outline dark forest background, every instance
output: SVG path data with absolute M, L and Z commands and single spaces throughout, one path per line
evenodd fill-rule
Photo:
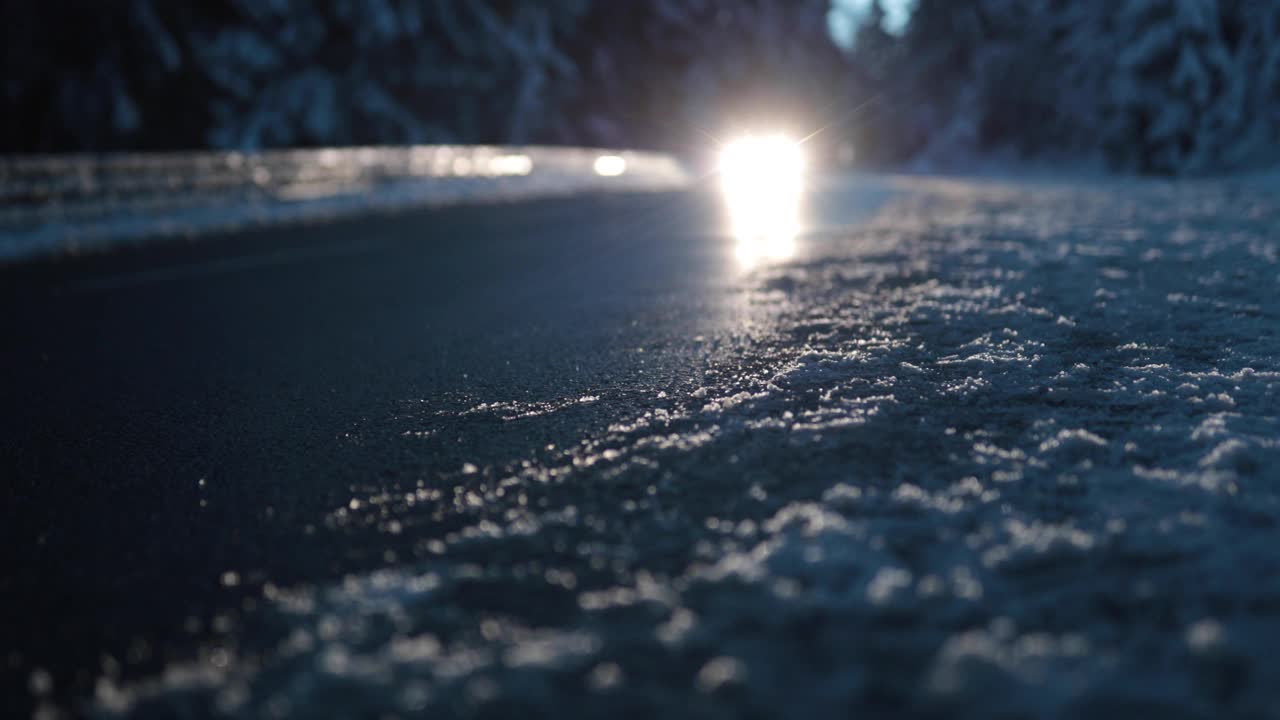
M 205 0 L 18 0 L 0 5 L 4 70 L 1 153 L 426 143 L 564 143 L 695 151 L 738 129 L 780 126 L 801 137 L 819 128 L 824 157 L 851 157 L 866 165 L 962 166 L 986 158 L 1065 162 L 1099 161 L 1120 172 L 1198 174 L 1274 164 L 1280 144 L 1280 0 L 920 0 L 904 33 L 887 33 L 876 10 L 867 16 L 850 51 L 835 47 L 828 32 L 829 0 Z

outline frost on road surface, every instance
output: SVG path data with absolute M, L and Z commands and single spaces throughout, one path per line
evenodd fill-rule
M 648 408 L 570 446 L 534 448 L 504 464 L 464 464 L 446 481 L 360 495 L 330 514 L 330 527 L 359 526 L 416 538 L 415 556 L 329 587 L 265 588 L 263 602 L 194 662 L 139 684 L 99 683 L 100 712 L 165 716 L 195 706 L 243 716 L 605 716 L 623 706 L 637 716 L 848 716 L 892 712 L 952 716 L 1280 716 L 1280 210 L 1273 187 L 1256 180 L 1185 184 L 1024 185 L 913 180 L 868 225 L 811 231 L 795 260 L 746 272 L 734 288 L 750 311 L 745 342 L 719 354 L 685 386 L 646 388 Z M 395 428 L 409 434 L 481 414 L 534 431 L 547 416 L 610 398 L 574 397 L 529 407 L 510 402 L 398 417 Z

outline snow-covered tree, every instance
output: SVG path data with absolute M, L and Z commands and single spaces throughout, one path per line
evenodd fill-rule
M 222 147 L 460 141 L 523 142 L 533 138 L 575 70 L 559 47 L 585 5 L 583 0 L 341 0 L 321 4 L 297 0 L 234 0 L 240 22 L 196 38 L 196 53 L 222 93 L 214 101 L 215 120 L 209 132 L 210 143 Z
M 895 144 L 902 155 L 942 161 L 1000 150 L 1016 150 L 1025 155 L 1101 155 L 1119 170 L 1185 175 L 1236 168 L 1276 159 L 1280 97 L 1276 56 L 1280 45 L 1280 0 L 1119 0 L 1111 4 L 1065 0 L 920 0 L 908 31 L 899 39 L 854 47 L 854 60 L 863 67 L 878 67 L 879 91 L 892 98 L 893 116 L 878 129 Z
M 0 149 L 10 151 L 88 150 L 127 147 L 144 149 L 182 145 L 209 123 L 205 100 L 212 89 L 192 64 L 188 39 L 196 27 L 216 21 L 219 11 L 217 2 L 193 4 L 146 0 L 95 3 L 66 0 L 0 3 L 0 53 L 5 67 L 1 113 Z
M 590 0 L 211 0 L 204 2 L 50 0 L 46 3 L 0 3 L 5 64 L 3 147 L 16 151 L 197 147 L 249 148 L 325 144 L 398 143 L 429 141 L 525 141 L 536 137 L 574 83 L 575 69 L 560 48 Z
M 1229 0 L 1127 0 L 1109 13 L 1092 12 L 1070 40 L 1069 53 L 1085 87 L 1097 92 L 1099 121 L 1096 129 L 1109 156 L 1121 167 L 1145 172 L 1198 173 L 1225 167 L 1240 167 L 1274 152 L 1280 96 L 1274 83 L 1276 46 L 1280 41 L 1276 3 L 1263 0 L 1240 2 Z M 1109 51 L 1105 64 L 1092 51 L 1100 45 Z

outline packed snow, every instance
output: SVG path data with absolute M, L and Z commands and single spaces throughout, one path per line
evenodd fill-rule
M 686 384 L 646 388 L 648 408 L 568 447 L 534 447 L 502 464 L 464 463 L 445 481 L 425 480 L 406 492 L 361 493 L 330 513 L 329 528 L 358 526 L 417 538 L 414 556 L 328 586 L 264 587 L 260 604 L 206 646 L 201 659 L 140 683 L 101 679 L 95 703 L 100 715 L 170 716 L 196 707 L 244 717 L 607 715 L 841 717 L 892 712 L 951 717 L 1132 715 L 1152 711 L 1179 718 L 1280 715 L 1280 553 L 1280 211 L 1274 184 L 1258 179 L 1178 184 L 1111 181 L 1085 184 L 902 179 L 897 197 L 864 226 L 814 228 L 794 260 L 755 268 L 737 280 L 744 340 L 715 354 Z M 406 432 L 427 433 L 476 415 L 527 426 L 609 397 L 576 396 L 531 404 L 512 397 L 453 406 L 427 398 L 423 410 L 396 420 Z

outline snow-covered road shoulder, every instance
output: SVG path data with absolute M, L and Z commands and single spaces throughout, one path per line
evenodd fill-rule
M 457 146 L 274 151 L 257 153 L 215 152 L 98 156 L 41 156 L 0 158 L 0 262 L 100 250 L 161 238 L 188 237 L 282 223 L 332 220 L 361 214 L 427 206 L 503 202 L 572 195 L 590 192 L 671 190 L 685 186 L 688 179 L 683 167 L 672 157 L 655 153 L 582 148 Z

